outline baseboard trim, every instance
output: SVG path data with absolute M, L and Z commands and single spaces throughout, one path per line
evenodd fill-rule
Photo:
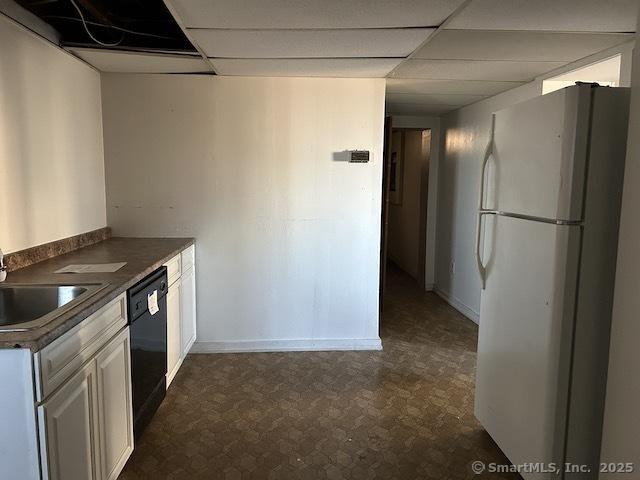
M 424 289 L 426 291 L 434 291 L 435 289 L 435 284 L 431 283 L 427 284 L 425 284 Z
M 440 289 L 435 287 L 434 292 L 446 302 L 458 311 L 463 315 L 475 323 L 479 325 L 479 313 L 469 307 L 455 297 Z
M 224 353 L 273 352 L 306 351 L 338 351 L 361 350 L 382 350 L 382 341 L 378 338 L 371 339 L 316 339 L 282 340 L 239 341 L 227 342 L 202 342 L 196 341 L 190 351 L 191 354 Z
M 190 342 L 188 344 L 185 349 L 185 355 L 191 353 L 191 351 L 196 341 L 196 336 L 194 336 Z

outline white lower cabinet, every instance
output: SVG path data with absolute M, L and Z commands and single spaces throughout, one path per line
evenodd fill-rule
M 42 403 L 38 409 L 39 416 L 43 478 L 53 480 L 113 480 L 117 478 L 133 450 L 133 436 L 131 374 L 129 329 L 126 327 L 116 335 L 90 360 L 54 393 Z
M 134 449 L 130 345 L 129 328 L 127 324 L 126 294 L 122 293 L 107 304 L 38 352 L 32 353 L 25 349 L 6 349 L 0 357 L 0 388 L 11 389 L 0 400 L 1 404 L 10 408 L 0 410 L 0 477 L 5 478 L 7 471 L 15 478 L 34 480 L 116 480 Z M 195 247 L 191 245 L 167 262 L 170 286 L 167 296 L 167 387 L 173 379 L 196 338 Z
M 41 423 L 45 430 L 45 439 L 43 451 L 45 465 L 43 469 L 44 478 L 52 480 L 100 480 L 98 452 L 97 443 L 98 439 L 96 434 L 98 429 L 96 375 L 95 362 L 91 362 L 78 372 L 59 390 L 39 408 Z
M 182 347 L 181 336 L 181 280 L 179 277 L 169 288 L 166 299 L 167 299 L 167 387 L 169 386 L 176 374 L 181 364 L 181 345 Z
M 134 442 L 133 432 L 130 345 L 129 330 L 125 329 L 109 343 L 96 358 L 98 401 L 98 430 L 100 434 L 99 453 L 102 480 L 115 480 L 119 474 L 133 450 Z
M 169 273 L 169 290 L 167 295 L 167 388 L 168 388 L 181 366 L 186 356 L 196 340 L 196 296 L 195 273 L 195 249 L 193 244 L 165 264 Z
M 181 280 L 181 336 L 182 340 L 181 351 L 181 356 L 185 358 L 196 339 L 196 299 L 195 276 L 195 267 L 191 267 L 188 271 L 182 273 Z

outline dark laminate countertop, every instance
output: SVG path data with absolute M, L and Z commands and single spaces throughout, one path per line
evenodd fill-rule
M 108 283 L 108 286 L 42 327 L 25 332 L 0 332 L 0 348 L 29 348 L 34 352 L 39 350 L 56 339 L 136 283 L 161 266 L 174 256 L 195 242 L 193 238 L 122 238 L 114 237 L 96 244 L 61 255 L 9 273 L 5 283 L 51 284 L 92 283 Z M 53 274 L 55 270 L 70 264 L 95 263 L 111 263 L 113 262 L 128 262 L 125 266 L 114 273 L 84 274 Z

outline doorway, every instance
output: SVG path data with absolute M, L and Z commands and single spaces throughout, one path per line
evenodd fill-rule
M 410 276 L 420 287 L 425 288 L 428 192 L 432 134 L 431 129 L 409 128 L 393 128 L 390 116 L 385 123 L 385 144 L 383 184 L 383 197 L 381 244 L 381 283 L 380 287 L 382 304 L 388 265 L 398 268 Z

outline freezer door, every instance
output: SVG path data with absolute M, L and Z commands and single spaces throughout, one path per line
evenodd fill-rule
M 488 195 L 484 207 L 502 211 L 550 219 L 571 220 L 581 220 L 591 97 L 591 87 L 586 85 L 566 88 L 516 105 L 496 113 L 493 152 L 488 166 L 487 191 Z
M 576 283 L 581 229 L 577 226 L 562 226 L 502 216 L 492 216 L 486 218 L 485 255 L 488 271 L 486 289 L 482 292 L 477 364 L 475 407 L 476 416 L 513 464 L 557 461 L 562 458 L 568 387 L 569 357 Z M 525 479 L 559 478 L 551 475 L 522 473 Z

